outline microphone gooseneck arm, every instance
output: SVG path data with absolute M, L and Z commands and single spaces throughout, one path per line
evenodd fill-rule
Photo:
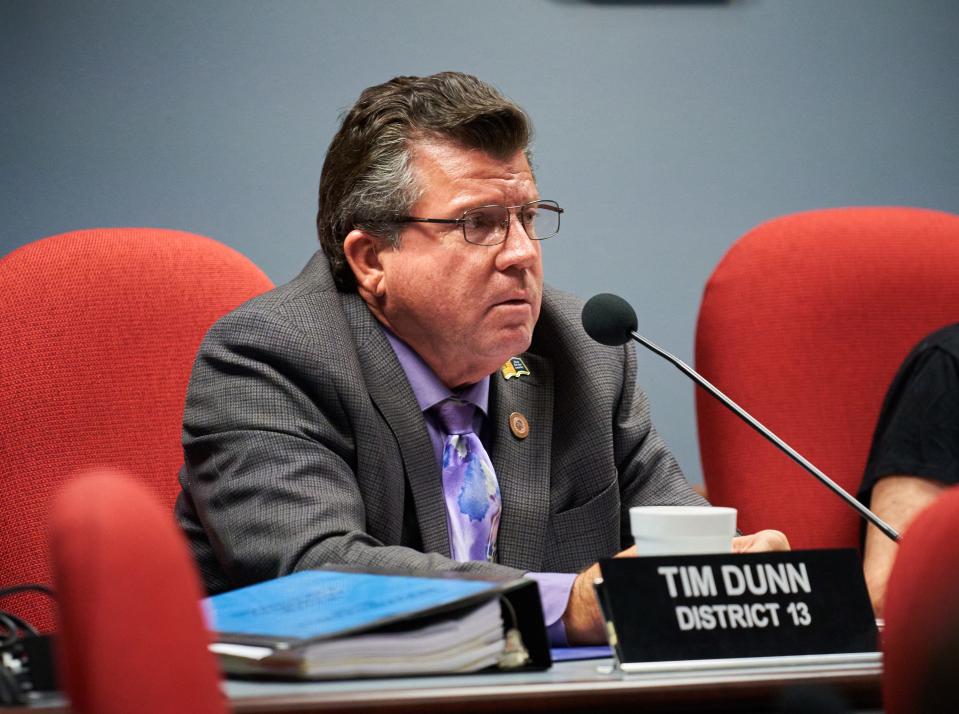
M 840 497 L 891 540 L 898 543 L 900 539 L 899 533 L 851 495 L 808 460 L 762 424 L 716 387 L 681 360 L 633 330 L 628 333 L 637 342 L 670 362 L 754 429 Z

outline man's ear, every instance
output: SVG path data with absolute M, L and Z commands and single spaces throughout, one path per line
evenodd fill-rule
M 379 253 L 387 244 L 365 231 L 358 229 L 353 229 L 344 239 L 343 248 L 345 257 L 353 272 L 361 293 L 365 293 L 370 297 L 382 297 L 385 291 L 385 276 Z

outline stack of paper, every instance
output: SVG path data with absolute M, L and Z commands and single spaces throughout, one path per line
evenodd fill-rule
M 219 654 L 226 670 L 239 674 L 271 674 L 308 678 L 347 678 L 367 676 L 396 676 L 477 671 L 496 664 L 503 650 L 504 640 L 499 600 L 490 600 L 465 616 L 455 615 L 415 629 L 358 635 L 284 649 L 214 642 L 210 649 Z
M 209 627 L 218 639 L 210 648 L 218 654 L 227 673 L 306 678 L 333 678 L 367 676 L 395 676 L 476 671 L 496 664 L 504 651 L 504 629 L 498 593 L 499 583 L 489 581 L 330 571 L 306 571 L 205 599 L 204 605 Z

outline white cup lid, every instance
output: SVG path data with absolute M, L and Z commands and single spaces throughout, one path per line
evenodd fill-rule
M 718 536 L 731 537 L 735 534 L 737 509 L 726 507 L 696 506 L 642 506 L 630 508 L 631 531 L 634 537 L 701 537 Z

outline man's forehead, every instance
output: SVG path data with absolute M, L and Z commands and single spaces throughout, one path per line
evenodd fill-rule
M 487 187 L 491 190 L 503 189 L 516 190 L 535 193 L 536 189 L 532 172 L 524 151 L 520 148 L 510 157 L 497 157 L 478 149 L 464 147 L 449 141 L 424 140 L 411 144 L 412 165 L 416 178 L 422 190 L 440 184 L 480 190 Z
M 520 148 L 508 155 L 493 154 L 478 148 L 468 147 L 453 141 L 437 137 L 428 137 L 412 141 L 409 146 L 414 162 L 423 162 L 428 161 L 442 165 L 447 171 L 461 173 L 475 170 L 478 165 L 487 166 L 520 166 L 528 172 L 530 168 L 524 148 Z

